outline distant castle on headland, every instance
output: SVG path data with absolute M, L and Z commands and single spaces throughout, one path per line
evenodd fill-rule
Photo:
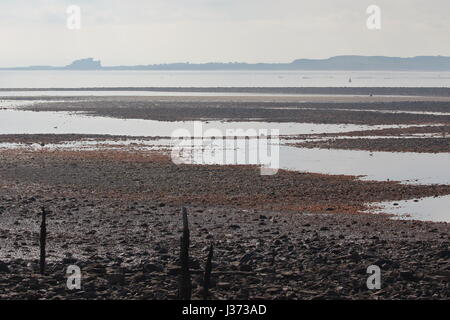
M 92 58 L 84 58 L 86 59 L 81 59 L 73 61 L 71 64 L 66 66 L 65 69 L 76 70 L 91 70 L 100 69 L 102 68 L 101 61 L 99 60 L 95 60 Z

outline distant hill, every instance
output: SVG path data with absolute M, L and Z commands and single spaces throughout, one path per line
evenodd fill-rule
M 161 70 L 193 70 L 267 70 L 287 70 L 348 71 L 450 71 L 450 57 L 438 56 L 420 56 L 408 58 L 377 56 L 362 56 L 348 55 L 346 56 L 337 56 L 326 59 L 299 59 L 289 63 L 257 63 L 253 64 L 245 63 L 223 63 L 215 62 L 199 64 L 183 63 L 160 64 L 128 66 L 102 66 L 100 61 L 89 58 L 77 60 L 66 66 L 61 67 L 47 66 L 13 67 L 15 68 L 0 68 L 0 70 Z
M 297 70 L 372 70 L 415 71 L 450 71 L 450 57 L 436 56 L 420 56 L 409 58 L 374 56 L 338 56 L 327 59 L 319 60 L 303 59 L 295 60 L 291 65 Z
M 102 68 L 101 63 L 99 60 L 95 60 L 92 58 L 86 58 L 88 59 L 84 59 L 76 60 L 69 65 L 65 67 L 65 69 L 74 70 L 95 70 L 100 69 Z

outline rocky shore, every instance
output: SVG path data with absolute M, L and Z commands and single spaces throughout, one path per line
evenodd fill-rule
M 449 237 L 448 224 L 392 220 L 382 215 L 356 214 L 366 201 L 408 198 L 425 194 L 450 194 L 447 186 L 407 186 L 394 183 L 375 183 L 361 182 L 351 177 L 340 177 L 284 172 L 273 177 L 259 178 L 257 169 L 251 167 L 191 166 L 175 166 L 162 155 L 150 154 L 91 152 L 34 152 L 2 151 L 0 171 L 1 183 L 0 210 L 0 299 L 173 299 L 177 297 L 179 266 L 179 238 L 181 234 L 180 205 L 188 207 L 191 232 L 191 264 L 195 299 L 201 298 L 202 271 L 210 242 L 215 244 L 211 296 L 215 299 L 448 299 Z M 38 264 L 40 209 L 43 205 L 51 211 L 48 217 L 48 266 L 46 276 L 38 275 Z M 68 265 L 80 266 L 82 274 L 82 290 L 69 290 L 66 286 Z M 378 265 L 382 272 L 382 289 L 367 290 L 367 266 Z
M 450 185 L 411 185 L 390 181 L 386 182 L 364 181 L 352 176 L 328 175 L 280 170 L 275 176 L 261 176 L 257 166 L 174 165 L 164 148 L 154 151 L 126 148 L 65 149 L 49 145 L 87 141 L 127 141 L 126 136 L 54 134 L 0 134 L 0 144 L 19 144 L 30 148 L 0 147 L 0 299 L 174 299 L 178 297 L 179 258 L 182 223 L 180 208 L 184 205 L 188 209 L 191 234 L 190 261 L 194 299 L 202 298 L 202 276 L 210 244 L 214 244 L 210 299 L 449 299 L 450 241 L 448 224 L 395 219 L 385 214 L 371 214 L 366 211 L 373 202 L 413 199 L 450 195 Z M 342 94 L 337 96 L 173 97 L 1 97 L 6 100 L 33 100 L 34 104 L 15 108 L 34 111 L 66 111 L 124 119 L 146 119 L 171 121 L 202 120 L 289 122 L 337 124 L 396 125 L 400 127 L 340 133 L 314 133 L 282 138 L 302 147 L 421 152 L 449 152 L 448 137 L 450 125 L 449 89 L 385 88 L 310 88 L 305 91 L 288 88 L 273 90 L 255 88 L 254 93 Z M 47 267 L 44 276 L 39 273 L 39 229 L 42 207 L 47 211 Z M 377 265 L 381 271 L 381 289 L 372 290 L 367 288 L 368 266 Z M 81 269 L 81 289 L 69 290 L 67 268 L 74 265 Z M 163 137 L 133 137 L 134 140 L 156 140 Z
M 303 148 L 321 148 L 338 149 L 357 150 L 376 151 L 399 152 L 433 153 L 450 153 L 450 138 L 382 138 L 368 139 L 358 138 L 356 139 L 333 139 L 322 141 L 312 141 L 294 144 L 295 146 Z

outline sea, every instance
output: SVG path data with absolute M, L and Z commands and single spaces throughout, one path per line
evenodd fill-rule
M 344 71 L 0 71 L 0 88 L 71 88 L 94 87 L 450 87 L 450 72 L 432 72 Z

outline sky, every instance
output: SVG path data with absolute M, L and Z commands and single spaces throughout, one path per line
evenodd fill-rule
M 450 56 L 450 0 L 183 0 L 0 0 L 0 67 L 39 65 L 66 65 L 76 59 L 90 57 L 101 60 L 103 65 L 129 65 L 183 62 L 199 63 L 208 62 L 288 62 L 301 58 L 326 58 L 337 55 L 375 55 L 396 56 L 439 55 Z M 371 4 L 381 8 L 381 30 L 368 30 L 366 23 L 369 16 L 366 11 Z M 67 29 L 67 8 L 71 5 L 77 5 L 81 10 L 81 28 L 74 30 Z

